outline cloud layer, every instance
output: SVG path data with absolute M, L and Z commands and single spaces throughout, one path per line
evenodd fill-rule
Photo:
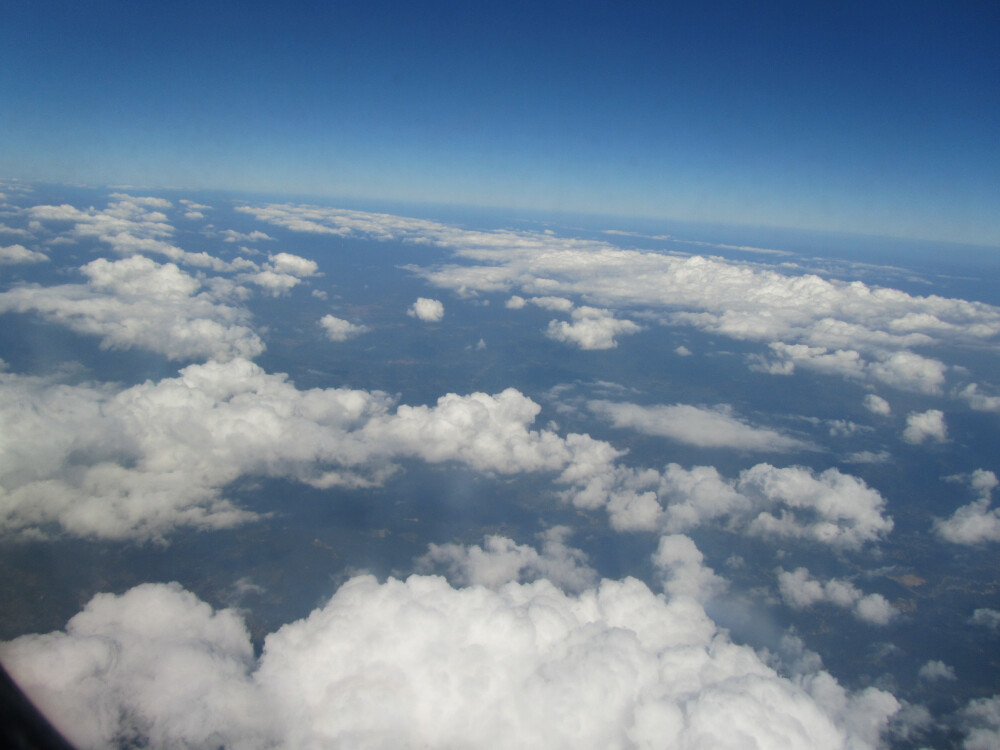
M 240 208 L 261 220 L 297 231 L 432 243 L 451 249 L 461 262 L 433 268 L 410 268 L 435 285 L 465 295 L 488 293 L 512 294 L 507 307 L 523 306 L 523 300 L 577 299 L 607 309 L 604 325 L 609 326 L 616 310 L 641 308 L 664 324 L 690 326 L 730 338 L 768 343 L 770 356 L 750 360 L 760 370 L 787 375 L 798 367 L 917 392 L 941 393 L 948 369 L 941 361 L 925 356 L 915 349 L 960 344 L 995 347 L 1000 333 L 1000 309 L 987 304 L 935 296 L 917 297 L 897 290 L 826 279 L 785 265 L 783 273 L 774 267 L 708 257 L 622 249 L 605 242 L 567 238 L 543 232 L 472 231 L 418 219 L 307 206 L 276 204 Z M 594 321 L 554 321 L 547 333 L 558 338 L 611 345 L 608 332 L 595 337 L 583 331 L 595 328 Z

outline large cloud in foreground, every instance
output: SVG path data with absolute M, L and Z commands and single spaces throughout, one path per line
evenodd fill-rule
M 414 576 L 404 581 L 360 576 L 345 583 L 324 607 L 268 636 L 260 659 L 255 659 L 246 627 L 234 610 L 215 611 L 176 584 L 144 584 L 121 595 L 99 594 L 61 632 L 24 636 L 4 645 L 0 653 L 15 679 L 81 749 L 148 741 L 151 746 L 433 748 L 642 748 L 667 747 L 872 748 L 899 702 L 873 687 L 850 696 L 824 671 L 792 679 L 780 676 L 750 648 L 733 644 L 692 598 L 657 596 L 638 580 L 607 581 L 578 595 L 567 595 L 547 581 L 490 588 L 454 588 L 442 578 Z

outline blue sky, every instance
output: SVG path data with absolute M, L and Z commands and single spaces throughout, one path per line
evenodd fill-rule
M 1000 245 L 1000 9 L 993 3 L 699 3 L 697 7 L 672 3 L 289 3 L 64 3 L 8 2 L 0 35 L 0 175 L 30 180 L 221 188 L 490 205 L 828 229 Z

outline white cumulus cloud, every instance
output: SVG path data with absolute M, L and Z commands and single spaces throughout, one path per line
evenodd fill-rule
M 867 410 L 874 414 L 882 416 L 887 416 L 891 414 L 891 406 L 885 399 L 874 394 L 867 394 L 863 403 Z
M 659 597 L 637 580 L 606 581 L 577 595 L 564 593 L 546 580 L 491 588 L 453 588 L 443 578 L 415 576 L 383 583 L 367 575 L 348 580 L 323 607 L 267 636 L 261 656 L 255 658 L 246 626 L 233 610 L 215 611 L 175 584 L 145 584 L 121 595 L 99 594 L 59 632 L 24 636 L 2 646 L 3 662 L 29 695 L 82 750 L 129 738 L 154 746 L 301 747 L 631 748 L 764 746 L 781 736 L 787 746 L 821 750 L 874 748 L 899 703 L 889 694 L 872 688 L 850 695 L 824 671 L 794 680 L 780 676 L 750 648 L 734 644 L 690 597 Z
M 37 251 L 30 250 L 19 244 L 16 244 L 4 247 L 0 245 L 0 265 L 29 264 L 48 261 L 50 259 L 45 254 Z
M 664 437 L 681 442 L 709 448 L 731 447 L 746 450 L 782 452 L 809 449 L 809 444 L 771 429 L 754 427 L 734 414 L 732 408 L 727 405 L 708 408 L 682 404 L 645 406 L 632 403 L 594 400 L 587 403 L 589 409 L 616 427 L 633 429 L 646 434 Z
M 881 594 L 872 594 L 866 595 L 849 581 L 838 579 L 821 581 L 812 576 L 806 568 L 801 567 L 791 572 L 779 569 L 777 577 L 782 599 L 790 606 L 796 609 L 804 609 L 819 603 L 828 603 L 838 607 L 852 610 L 858 619 L 876 625 L 887 625 L 899 612 Z
M 995 695 L 989 698 L 982 698 L 971 700 L 962 713 L 963 722 L 966 732 L 966 737 L 963 744 L 964 750 L 995 750 L 1000 744 L 1000 695 Z
M 934 527 L 939 536 L 952 543 L 969 545 L 1000 541 L 1000 509 L 991 507 L 991 496 L 998 483 L 995 472 L 979 469 L 968 476 L 968 483 L 979 497 L 973 502 L 960 507 L 947 519 L 936 521 Z
M 26 212 L 33 220 L 49 224 L 68 222 L 73 224 L 68 236 L 78 239 L 97 239 L 108 244 L 114 252 L 124 256 L 138 254 L 163 256 L 176 263 L 222 271 L 231 269 L 228 263 L 205 252 L 194 253 L 186 251 L 171 242 L 174 229 L 160 209 L 171 208 L 170 202 L 160 198 L 136 197 L 114 192 L 111 197 L 116 199 L 103 210 L 94 209 L 80 210 L 68 204 L 58 206 L 42 205 L 32 207 Z
M 553 340 L 573 344 L 584 350 L 597 350 L 615 348 L 618 344 L 616 336 L 633 334 L 641 330 L 641 326 L 631 321 L 617 319 L 610 310 L 584 306 L 571 311 L 572 322 L 552 320 L 546 330 L 546 335 Z
M 431 544 L 428 552 L 416 562 L 418 569 L 428 571 L 443 569 L 451 581 L 459 585 L 483 585 L 495 589 L 511 581 L 532 581 L 544 578 L 566 591 L 581 591 L 597 583 L 597 574 L 587 563 L 584 553 L 568 546 L 566 542 L 571 530 L 564 526 L 556 526 L 540 534 L 542 543 L 540 551 L 529 545 L 518 545 L 511 539 L 498 535 L 488 535 L 482 545 Z
M 920 413 L 914 412 L 907 415 L 906 426 L 902 434 L 902 439 L 906 442 L 913 444 L 920 444 L 930 440 L 941 442 L 947 441 L 947 428 L 943 411 L 934 409 Z
M 940 680 L 953 681 L 957 679 L 954 668 L 939 660 L 930 660 L 921 667 L 918 673 L 919 678 L 926 681 L 936 681 Z
M 432 243 L 450 249 L 461 262 L 428 268 L 409 268 L 440 288 L 452 289 L 461 296 L 493 292 L 509 294 L 511 300 L 539 297 L 581 298 L 612 311 L 643 309 L 648 318 L 658 318 L 663 324 L 691 326 L 720 335 L 779 346 L 774 360 L 756 360 L 758 367 L 777 374 L 788 373 L 799 365 L 819 371 L 923 393 L 941 393 L 947 369 L 942 362 L 916 353 L 916 347 L 995 344 L 1000 332 L 1000 308 L 986 304 L 936 296 L 917 297 L 898 290 L 823 278 L 814 274 L 785 273 L 773 266 L 704 256 L 684 256 L 654 251 L 624 250 L 606 242 L 557 236 L 550 232 L 510 231 L 474 231 L 425 220 L 381 214 L 306 206 L 272 204 L 267 206 L 239 208 L 259 219 L 297 231 Z M 556 321 L 551 333 L 558 337 L 570 323 Z
M 320 319 L 319 323 L 324 330 L 328 339 L 335 342 L 342 342 L 359 335 L 366 333 L 369 329 L 367 326 L 355 324 L 343 319 L 327 314 Z
M 414 458 L 432 463 L 461 462 L 479 471 L 506 474 L 541 471 L 571 475 L 592 472 L 596 460 L 606 462 L 620 455 L 607 444 L 579 434 L 562 437 L 549 430 L 530 429 L 541 407 L 512 388 L 497 394 L 445 395 L 433 406 L 395 405 L 384 393 L 337 388 L 298 390 L 283 374 L 269 374 L 246 359 L 186 366 L 177 377 L 121 389 L 110 386 L 66 385 L 40 378 L 0 372 L 0 494 L 0 530 L 35 535 L 55 523 L 65 532 L 89 538 L 160 539 L 176 527 L 221 528 L 257 518 L 224 498 L 223 489 L 240 476 L 269 476 L 305 482 L 317 487 L 369 486 L 381 483 L 401 458 Z
M 831 468 L 818 474 L 805 467 L 778 467 L 763 462 L 745 470 L 735 479 L 726 479 L 714 467 L 698 466 L 688 469 L 669 463 L 664 470 L 631 468 L 615 463 L 616 455 L 601 455 L 600 443 L 593 442 L 589 450 L 590 460 L 579 460 L 564 471 L 559 480 L 571 486 L 562 495 L 579 508 L 606 508 L 613 527 L 619 530 L 663 530 L 679 534 L 709 522 L 722 522 L 728 529 L 775 540 L 800 539 L 843 549 L 856 549 L 881 539 L 893 529 L 893 520 L 885 515 L 885 498 L 858 478 Z
M 444 305 L 438 300 L 420 297 L 416 301 L 406 313 L 410 316 L 426 322 L 437 322 L 443 319 L 444 313 Z
M 138 347 L 158 352 L 174 360 L 213 358 L 255 357 L 265 349 L 262 341 L 248 325 L 250 315 L 246 309 L 231 304 L 211 287 L 170 263 L 162 265 L 141 255 L 115 261 L 96 259 L 79 269 L 86 278 L 85 284 L 68 284 L 45 287 L 34 285 L 17 287 L 0 295 L 0 312 L 34 312 L 49 320 L 62 324 L 79 333 L 101 337 L 101 347 L 116 349 Z

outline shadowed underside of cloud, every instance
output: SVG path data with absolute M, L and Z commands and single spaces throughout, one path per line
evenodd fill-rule
M 684 404 L 644 406 L 632 403 L 593 400 L 587 403 L 590 410 L 616 427 L 634 429 L 640 432 L 706 448 L 735 448 L 744 450 L 782 452 L 810 449 L 810 444 L 770 429 L 754 427 L 733 414 L 732 409 L 724 404 L 713 409 Z
M 732 643 L 695 600 L 683 595 L 657 596 L 638 580 L 605 581 L 578 594 L 566 594 L 547 581 L 455 589 L 442 578 L 413 576 L 404 581 L 361 576 L 347 581 L 323 607 L 269 635 L 257 660 L 245 626 L 235 610 L 215 611 L 176 584 L 144 584 L 121 595 L 99 594 L 61 632 L 24 636 L 3 645 L 0 654 L 15 679 L 66 735 L 83 749 L 148 741 L 151 746 L 309 747 L 624 748 L 682 747 L 873 748 L 899 702 L 873 687 L 851 696 L 825 671 L 787 679 L 768 667 L 752 649 Z

